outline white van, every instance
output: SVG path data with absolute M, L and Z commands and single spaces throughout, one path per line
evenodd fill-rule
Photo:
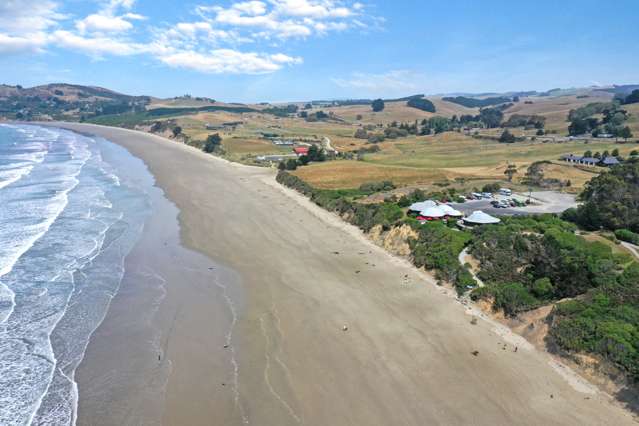
M 510 189 L 506 188 L 502 188 L 501 190 L 500 188 L 499 194 L 505 196 L 510 196 L 512 195 L 512 191 Z

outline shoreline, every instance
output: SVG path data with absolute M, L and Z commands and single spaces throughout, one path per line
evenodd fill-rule
M 466 311 L 440 287 L 420 284 L 432 278 L 372 243 L 358 229 L 355 236 L 340 219 L 278 186 L 268 172 L 228 162 L 161 138 L 126 130 L 79 125 L 70 126 L 111 135 L 104 137 L 125 147 L 135 156 L 143 159 L 168 197 L 179 207 L 180 230 L 184 245 L 221 261 L 239 272 L 247 297 L 247 309 L 237 325 L 242 353 L 240 357 L 239 398 L 249 410 L 249 418 L 273 420 L 266 424 L 344 424 L 351 423 L 386 424 L 390 421 L 421 425 L 426 420 L 450 423 L 520 421 L 526 416 L 530 425 L 545 421 L 574 424 L 595 419 L 632 423 L 632 417 L 611 404 L 601 392 L 587 402 L 553 367 L 544 364 L 544 354 L 523 350 L 514 359 L 498 346 L 509 340 L 490 322 L 482 320 L 479 326 L 470 326 Z M 222 190 L 205 186 L 209 173 L 230 187 Z M 178 164 L 197 167 L 189 179 L 180 176 Z M 242 239 L 257 246 L 254 256 L 241 250 Z M 194 222 L 219 217 L 227 223 L 205 223 L 201 232 Z M 242 214 L 261 210 L 264 220 Z M 477 346 L 480 350 L 479 358 L 468 354 Z M 196 194 L 179 193 L 195 186 Z M 180 155 L 183 159 L 167 159 L 166 154 Z M 341 332 L 342 324 L 348 324 L 349 333 Z M 408 285 L 399 279 L 409 275 Z M 241 223 L 228 223 L 229 216 Z M 312 282 L 299 282 L 303 275 Z M 236 195 L 239 200 L 228 200 L 229 195 Z M 322 248 L 312 244 L 321 239 Z M 215 193 L 206 199 L 207 189 Z M 214 164 L 225 170 L 216 172 Z M 219 240 L 217 246 L 207 239 Z M 237 196 L 246 190 L 247 197 Z

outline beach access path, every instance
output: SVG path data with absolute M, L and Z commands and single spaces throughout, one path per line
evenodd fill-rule
M 231 411 L 242 413 L 234 424 L 275 425 L 509 425 L 558 425 L 633 424 L 633 417 L 600 392 L 518 336 L 469 307 L 461 305 L 447 290 L 436 286 L 433 278 L 369 242 L 358 230 L 294 192 L 276 184 L 273 171 L 229 163 L 173 141 L 129 130 L 79 124 L 64 124 L 68 128 L 102 136 L 127 148 L 132 154 L 144 160 L 169 199 L 177 204 L 183 244 L 236 271 L 247 298 L 232 336 L 238 356 L 239 399 Z M 187 355 L 199 346 L 184 340 L 183 347 L 174 346 L 165 404 L 164 424 L 177 424 L 194 399 L 212 407 L 233 390 Z M 217 384 L 210 393 L 189 393 L 189 383 L 180 382 L 183 376 Z M 188 425 L 215 424 L 218 413 L 204 410 L 196 417 L 190 416 Z M 192 339 L 207 339 L 207 321 L 204 317 Z M 172 334 L 181 329 L 179 316 L 175 326 L 162 332 Z M 473 316 L 481 317 L 475 326 L 470 322 Z

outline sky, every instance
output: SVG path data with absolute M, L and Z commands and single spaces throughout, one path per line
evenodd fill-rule
M 132 95 L 170 97 L 188 94 L 230 102 L 273 102 L 355 98 L 398 97 L 420 94 L 499 92 L 639 83 L 639 2 L 635 0 L 538 0 L 534 2 L 495 0 L 392 0 L 252 0 L 248 1 L 182 0 L 0 0 L 0 83 L 29 86 L 58 82 L 100 86 Z

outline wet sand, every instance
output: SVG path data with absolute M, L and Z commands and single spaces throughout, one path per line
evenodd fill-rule
M 116 375 L 131 367 L 130 352 L 156 366 L 159 360 L 146 360 L 123 328 L 148 314 L 144 304 L 135 305 L 137 298 L 126 293 L 152 294 L 150 290 L 138 289 L 131 275 L 91 343 L 77 377 L 80 394 L 80 424 L 153 424 L 151 417 L 160 411 L 164 425 L 224 425 L 229 424 L 288 425 L 561 424 L 633 424 L 633 418 L 604 395 L 488 318 L 471 325 L 469 311 L 433 282 L 432 278 L 368 242 L 358 231 L 295 193 L 276 185 L 272 171 L 231 164 L 162 138 L 125 130 L 75 124 L 63 126 L 107 137 L 145 161 L 170 200 L 179 208 L 181 243 L 235 272 L 217 281 L 201 272 L 208 260 L 202 256 L 196 259 L 190 276 L 182 265 L 193 260 L 190 253 L 169 263 L 162 242 L 162 226 L 145 230 L 145 241 L 130 259 L 132 265 L 148 263 L 151 255 L 162 266 L 167 292 L 151 323 L 168 349 L 164 359 L 171 366 L 164 380 L 166 392 L 138 391 L 135 367 L 129 370 L 131 387 L 117 383 L 130 400 L 116 406 L 131 415 L 118 423 L 109 421 L 108 402 L 102 395 L 111 392 L 109 381 L 93 382 L 95 368 Z M 231 341 L 238 364 L 238 399 L 229 383 L 234 373 L 223 331 L 230 323 L 228 304 L 215 282 L 240 286 L 243 294 L 231 294 L 231 301 L 242 301 Z M 92 411 L 100 397 L 105 411 Z M 158 383 L 150 383 L 149 389 L 163 389 Z M 176 239 L 169 244 L 185 251 Z M 101 422 L 91 422 L 94 414 Z

